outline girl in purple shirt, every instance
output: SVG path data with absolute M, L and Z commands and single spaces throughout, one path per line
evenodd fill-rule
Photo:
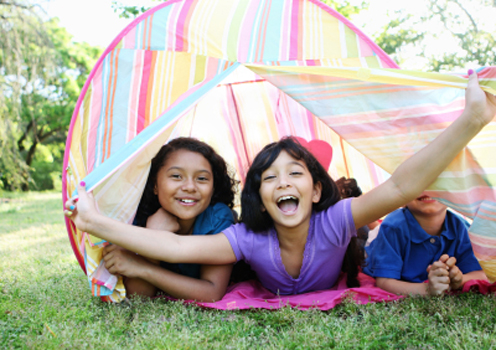
M 264 286 L 274 292 L 282 294 L 293 294 L 329 288 L 337 281 L 348 242 L 356 233 L 356 229 L 376 220 L 414 199 L 436 178 L 475 135 L 494 118 L 496 111 L 496 97 L 483 92 L 478 85 L 477 75 L 469 70 L 469 80 L 466 96 L 466 108 L 460 117 L 426 147 L 400 165 L 387 181 L 362 196 L 341 201 L 335 184 L 312 155 L 293 139 L 287 138 L 267 146 L 257 155 L 248 173 L 242 195 L 242 224 L 232 226 L 220 234 L 207 236 L 180 236 L 170 232 L 158 231 L 159 225 L 152 230 L 124 224 L 98 214 L 90 194 L 85 191 L 84 184 L 78 187 L 79 199 L 76 210 L 74 198 L 67 201 L 65 215 L 71 218 L 79 229 L 149 257 L 174 263 L 227 264 L 243 259 L 249 262 Z

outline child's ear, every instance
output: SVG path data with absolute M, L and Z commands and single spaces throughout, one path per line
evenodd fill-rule
M 260 208 L 261 212 L 265 212 L 266 210 L 266 209 L 263 204 L 260 204 Z
M 153 193 L 154 191 L 154 195 L 158 195 L 157 185 L 155 185 L 154 188 Z
M 314 186 L 313 194 L 312 198 L 312 202 L 314 203 L 318 203 L 320 200 L 322 192 L 322 184 L 321 182 L 317 182 Z

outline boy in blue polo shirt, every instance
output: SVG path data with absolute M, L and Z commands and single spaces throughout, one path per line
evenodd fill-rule
M 381 225 L 379 233 L 377 237 L 366 250 L 368 256 L 366 260 L 365 273 L 376 278 L 377 286 L 387 291 L 398 294 L 439 295 L 451 289 L 460 289 L 468 280 L 477 279 L 487 279 L 474 255 L 467 231 L 468 223 L 457 215 L 447 210 L 446 206 L 424 194 L 408 204 L 405 208 L 399 209 L 388 215 Z

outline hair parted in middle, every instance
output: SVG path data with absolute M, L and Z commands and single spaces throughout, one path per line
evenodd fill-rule
M 269 144 L 262 149 L 255 158 L 246 175 L 246 181 L 241 196 L 241 210 L 242 214 L 241 221 L 251 230 L 255 232 L 265 231 L 269 229 L 273 226 L 273 221 L 267 211 L 262 211 L 262 201 L 259 193 L 261 182 L 262 173 L 269 168 L 283 150 L 295 159 L 303 161 L 311 174 L 314 185 L 320 182 L 322 186 L 322 190 L 321 197 L 318 203 L 313 203 L 313 210 L 317 212 L 327 209 L 341 199 L 338 188 L 327 172 L 314 156 L 293 137 L 284 137 L 280 141 Z

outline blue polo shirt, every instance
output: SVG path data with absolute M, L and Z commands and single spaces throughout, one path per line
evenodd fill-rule
M 379 233 L 377 237 L 366 250 L 367 254 L 365 273 L 373 277 L 382 277 L 418 283 L 428 280 L 427 266 L 440 259 L 443 254 L 456 257 L 457 261 L 456 265 L 464 274 L 473 271 L 482 270 L 474 254 L 468 235 L 468 223 L 456 214 L 448 211 L 444 223 L 443 230 L 439 236 L 432 236 L 425 232 L 413 215 L 407 208 L 401 208 L 388 215 L 381 225 Z

